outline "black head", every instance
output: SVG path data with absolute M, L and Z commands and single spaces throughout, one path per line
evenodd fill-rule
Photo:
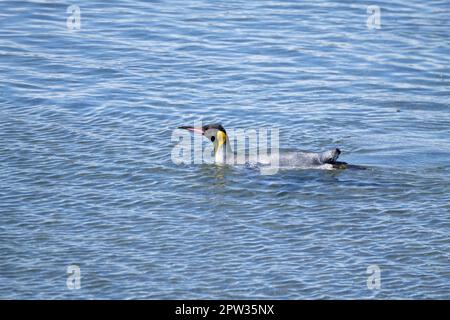
M 201 127 L 183 126 L 179 127 L 179 129 L 184 129 L 202 135 L 208 139 L 215 144 L 216 151 L 222 146 L 227 144 L 227 134 L 225 129 L 222 125 L 218 123 L 208 124 Z
M 202 127 L 202 129 L 204 133 L 209 130 L 214 129 L 226 133 L 226 131 L 224 127 L 220 124 L 219 123 L 215 123 L 213 124 L 209 124 Z

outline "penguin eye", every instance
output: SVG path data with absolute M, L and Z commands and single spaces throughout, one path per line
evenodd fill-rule
M 215 136 L 212 136 L 211 139 L 212 142 L 216 141 L 215 140 Z

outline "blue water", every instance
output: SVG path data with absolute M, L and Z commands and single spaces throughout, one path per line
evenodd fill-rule
M 450 36 L 450 5 L 448 1 L 206 1 L 35 1 L 0 1 L 0 299 L 178 299 L 185 298 L 232 299 L 433 298 L 450 299 Z M 173 130 L 180 125 L 191 125 L 194 121 L 221 122 L 227 128 L 281 127 L 281 147 L 318 151 L 338 146 L 342 151 L 341 160 L 368 168 L 364 170 L 289 170 L 267 177 L 250 168 L 232 168 L 209 165 L 175 165 L 171 160 Z M 81 8 L 81 30 L 67 29 L 67 6 L 74 4 Z M 69 290 L 66 285 L 68 265 L 81 267 L 81 289 Z M 381 8 L 381 29 L 367 28 L 367 6 L 375 4 Z M 381 288 L 368 290 L 366 269 L 370 265 L 380 266 Z

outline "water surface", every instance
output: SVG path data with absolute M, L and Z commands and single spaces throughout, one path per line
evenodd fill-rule
M 450 4 L 446 1 L 377 1 L 381 9 L 381 29 L 366 27 L 368 1 L 144 1 L 0 1 L 0 254 L 0 298 L 13 299 L 164 299 L 169 298 L 250 299 L 450 298 L 449 236 L 450 224 L 450 79 Z M 320 170 L 284 171 L 269 177 L 249 168 L 223 168 L 210 165 L 175 165 L 171 160 L 173 128 L 195 121 L 220 122 L 227 128 L 281 127 L 282 147 L 318 151 L 339 146 L 342 161 L 365 166 L 367 170 L 324 171 Z M 81 30 L 67 30 L 67 7 L 73 3 L 81 8 Z M 66 285 L 68 265 L 81 267 L 81 290 L 69 290 Z M 381 270 L 381 289 L 368 290 L 366 268 L 377 264 Z

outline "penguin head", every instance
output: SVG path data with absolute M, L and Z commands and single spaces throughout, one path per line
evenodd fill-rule
M 217 123 L 207 124 L 200 128 L 189 126 L 182 126 L 178 129 L 183 129 L 199 134 L 201 134 L 214 144 L 214 148 L 215 152 L 216 152 L 225 145 L 226 145 L 228 141 L 228 137 L 225 128 L 221 124 Z

